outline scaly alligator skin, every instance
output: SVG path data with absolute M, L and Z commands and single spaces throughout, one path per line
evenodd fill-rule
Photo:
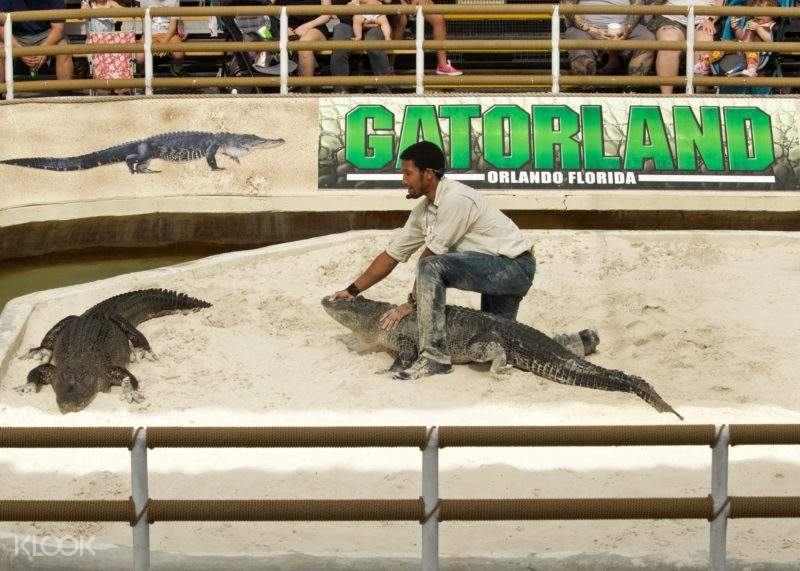
M 216 158 L 217 152 L 226 155 L 238 164 L 240 158 L 257 148 L 271 148 L 284 144 L 284 139 L 267 139 L 251 134 L 197 132 L 173 132 L 157 135 L 79 156 L 60 158 L 23 158 L 3 160 L 0 164 L 5 164 L 45 170 L 62 171 L 84 170 L 115 163 L 126 163 L 131 174 L 157 172 L 149 169 L 151 160 L 158 159 L 174 162 L 184 162 L 205 158 L 211 170 L 225 170 L 217 165 Z
M 44 356 L 46 361 L 29 372 L 26 385 L 19 387 L 20 392 L 38 392 L 43 384 L 50 384 L 54 389 L 58 406 L 62 413 L 79 411 L 86 407 L 99 391 L 108 392 L 112 386 L 122 386 L 124 396 L 131 402 L 142 400 L 138 381 L 125 367 L 132 360 L 146 356 L 156 359 L 146 338 L 136 327 L 141 322 L 166 314 L 209 307 L 209 303 L 184 294 L 162 289 L 149 289 L 129 292 L 115 296 L 97 304 L 79 316 L 71 315 L 58 322 L 45 336 L 40 346 L 29 351 L 28 356 Z
M 521 323 L 475 310 L 456 306 L 447 306 L 446 315 L 448 347 L 454 364 L 492 361 L 492 372 L 501 373 L 510 366 L 559 383 L 603 390 L 629 392 L 637 395 L 660 412 L 670 412 L 683 419 L 675 410 L 662 399 L 648 383 L 641 378 L 595 365 L 577 356 L 541 332 Z M 418 349 L 418 329 L 415 313 L 405 317 L 394 331 L 384 331 L 378 327 L 379 317 L 394 305 L 358 297 L 355 301 L 335 300 L 327 297 L 322 300 L 323 308 L 337 321 L 366 341 L 377 344 L 396 354 L 396 359 L 390 370 L 395 371 L 404 370 L 415 361 Z

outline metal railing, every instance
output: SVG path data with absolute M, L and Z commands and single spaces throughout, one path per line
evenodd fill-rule
M 149 525 L 163 521 L 418 521 L 421 525 L 421 568 L 425 571 L 437 571 L 439 526 L 441 521 L 680 519 L 707 519 L 710 523 L 710 568 L 715 571 L 726 569 L 726 531 L 728 518 L 800 518 L 800 497 L 749 497 L 728 495 L 728 447 L 738 445 L 800 445 L 800 425 L 737 425 L 719 425 L 527 427 L 256 427 L 46 428 L 0 428 L 0 448 L 103 448 L 126 447 L 131 451 L 132 497 L 127 501 L 70 501 L 0 500 L 0 521 L 128 522 L 133 528 L 133 559 L 135 571 L 150 569 Z M 373 500 L 160 500 L 148 498 L 147 449 L 160 448 L 316 448 L 417 447 L 422 451 L 422 495 L 417 499 Z M 527 499 L 440 499 L 438 488 L 438 455 L 441 448 L 468 447 L 688 446 L 699 445 L 712 447 L 711 494 L 705 497 L 659 498 Z
M 573 14 L 621 14 L 686 15 L 691 22 L 696 15 L 764 15 L 787 18 L 800 16 L 800 8 L 771 8 L 695 6 L 615 6 L 524 4 L 483 5 L 295 6 L 173 8 L 31 11 L 0 14 L 4 21 L 4 49 L 6 80 L 0 91 L 13 100 L 15 91 L 23 92 L 86 89 L 142 89 L 149 96 L 155 88 L 277 87 L 283 95 L 292 87 L 345 86 L 414 86 L 416 93 L 424 93 L 426 88 L 443 88 L 492 86 L 549 88 L 557 94 L 562 86 L 592 85 L 647 86 L 663 85 L 684 86 L 686 93 L 693 93 L 696 86 L 754 86 L 799 87 L 799 77 L 751 77 L 693 76 L 693 58 L 696 50 L 741 51 L 740 42 L 697 42 L 689 25 L 686 41 L 644 41 L 568 40 L 559 38 L 561 16 Z M 221 50 L 228 52 L 263 51 L 280 53 L 281 68 L 279 77 L 237 77 L 155 78 L 153 73 L 152 28 L 151 18 L 158 16 L 235 16 L 239 15 L 270 15 L 280 17 L 279 42 L 193 42 L 158 46 L 159 51 L 188 53 Z M 135 44 L 108 44 L 13 47 L 10 39 L 12 22 L 45 21 L 106 16 L 143 19 L 143 41 Z M 13 58 L 29 55 L 42 55 L 144 52 L 144 78 L 118 80 L 13 81 Z M 289 77 L 287 53 L 291 50 L 320 52 L 334 49 L 413 51 L 416 59 L 415 76 L 327 77 Z M 351 15 L 365 13 L 416 16 L 416 39 L 384 41 L 288 41 L 288 15 Z M 625 50 L 638 49 L 665 49 L 686 52 L 686 76 L 653 77 L 561 75 L 560 70 L 560 52 L 569 49 Z M 482 14 L 489 18 L 493 15 L 548 16 L 551 20 L 551 38 L 524 40 L 481 40 L 451 40 L 437 41 L 424 39 L 424 18 L 425 14 Z M 470 74 L 454 77 L 424 74 L 424 54 L 434 50 L 465 52 L 551 51 L 551 71 L 550 75 L 480 75 Z M 800 42 L 759 42 L 759 50 L 779 53 L 800 52 Z
M 733 7 L 627 6 L 613 7 L 529 4 L 521 5 L 374 6 L 313 6 L 267 7 L 115 9 L 105 10 L 76 10 L 19 12 L 5 14 L 6 38 L 12 21 L 31 21 L 98 16 L 143 18 L 143 43 L 121 47 L 117 44 L 84 46 L 12 47 L 9 41 L 4 42 L 6 61 L 6 85 L 0 88 L 9 99 L 13 98 L 15 84 L 9 70 L 9 56 L 145 52 L 145 75 L 143 79 L 125 80 L 85 80 L 54 82 L 16 82 L 18 91 L 46 91 L 62 89 L 111 89 L 142 88 L 150 95 L 154 87 L 234 87 L 247 85 L 280 87 L 281 93 L 287 93 L 290 86 L 414 85 L 417 93 L 423 93 L 426 87 L 441 87 L 494 85 L 524 87 L 549 85 L 552 93 L 557 93 L 561 85 L 662 85 L 685 86 L 687 93 L 692 93 L 695 85 L 736 85 L 797 87 L 800 83 L 800 78 L 693 77 L 693 65 L 687 65 L 687 76 L 659 77 L 606 76 L 596 77 L 560 75 L 560 50 L 586 48 L 609 50 L 649 49 L 669 49 L 685 51 L 689 62 L 695 49 L 716 49 L 734 51 L 742 48 L 738 42 L 694 42 L 692 33 L 684 42 L 576 40 L 560 40 L 558 32 L 562 14 L 685 14 L 691 19 L 696 15 L 748 15 L 759 14 L 788 17 L 800 15 L 800 8 L 774 8 L 764 9 Z M 280 51 L 282 63 L 280 77 L 241 78 L 153 78 L 151 43 L 151 16 L 213 16 L 246 15 L 278 15 L 281 23 L 279 42 L 194 42 L 172 46 L 159 46 L 159 50 L 189 53 L 224 47 L 225 51 Z M 288 15 L 349 15 L 367 12 L 389 14 L 415 14 L 417 18 L 417 39 L 405 41 L 360 41 L 288 42 Z M 301 50 L 306 51 L 324 51 L 333 49 L 388 50 L 414 50 L 416 59 L 415 78 L 390 76 L 366 77 L 289 77 L 286 63 L 289 50 Z M 550 40 L 493 40 L 490 47 L 480 40 L 455 40 L 435 41 L 423 39 L 425 13 L 438 14 L 510 14 L 535 16 L 549 15 L 552 22 Z M 530 51 L 551 50 L 551 75 L 468 75 L 456 77 L 442 77 L 424 74 L 424 52 L 439 49 L 454 51 Z M 765 51 L 782 52 L 800 52 L 799 42 L 762 42 L 759 47 Z

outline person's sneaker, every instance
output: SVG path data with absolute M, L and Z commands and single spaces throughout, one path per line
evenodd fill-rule
M 443 66 L 439 65 L 434 72 L 439 75 L 457 76 L 462 75 L 462 71 L 455 68 L 451 65 L 450 60 L 447 60 L 447 64 Z
M 412 380 L 428 376 L 439 374 L 446 374 L 452 372 L 452 366 L 448 364 L 439 363 L 431 360 L 425 357 L 419 357 L 410 367 L 393 375 L 393 378 L 397 380 Z

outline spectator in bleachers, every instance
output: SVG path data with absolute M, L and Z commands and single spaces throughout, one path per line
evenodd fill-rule
M 730 26 L 734 36 L 740 42 L 748 45 L 743 52 L 745 63 L 730 70 L 727 75 L 742 75 L 750 77 L 757 77 L 761 54 L 757 49 L 757 42 L 773 42 L 773 28 L 776 23 L 775 19 L 769 16 L 741 17 L 730 17 Z M 708 75 L 711 70 L 711 64 L 723 58 L 726 53 L 719 51 L 713 51 L 695 65 L 695 73 L 699 75 Z M 780 6 L 777 0 L 747 0 L 747 7 L 767 7 L 772 8 Z
M 349 50 L 333 50 L 331 57 L 331 75 L 336 76 L 348 76 L 350 73 Z M 368 50 L 368 55 L 373 75 L 389 75 L 389 62 L 387 52 L 383 50 Z M 333 27 L 333 40 L 349 40 L 355 37 L 353 18 L 348 16 L 339 16 L 339 23 Z M 366 29 L 364 40 L 384 40 L 384 34 L 380 27 L 371 27 Z M 333 5 L 342 5 L 351 4 L 353 0 L 332 0 Z M 389 91 L 387 86 L 379 86 L 378 91 L 384 93 Z M 345 91 L 343 88 L 338 91 Z
M 85 24 L 85 31 L 87 36 L 91 33 L 103 33 L 115 31 L 115 19 L 110 17 L 92 17 L 84 20 Z M 122 6 L 114 0 L 81 0 L 81 9 L 100 9 L 121 8 Z
M 652 17 L 648 23 L 648 27 L 656 36 L 658 41 L 684 41 L 686 37 L 687 15 L 657 15 Z M 658 76 L 663 77 L 677 76 L 680 69 L 681 52 L 664 50 L 659 50 L 656 57 L 656 72 Z M 693 23 L 695 34 L 695 41 L 712 41 L 715 33 L 716 16 L 701 16 L 697 15 Z M 722 5 L 723 0 L 662 0 L 661 4 L 681 6 L 691 5 L 698 6 Z M 668 85 L 661 85 L 661 94 L 673 94 L 673 86 Z M 707 52 L 695 52 L 695 64 L 705 59 Z
M 442 14 L 433 14 L 425 13 L 425 20 L 432 28 L 432 32 L 433 40 L 440 41 L 446 40 L 446 27 L 445 20 Z M 436 74 L 454 76 L 462 75 L 461 71 L 452 66 L 450 62 L 447 58 L 447 52 L 444 50 L 437 50 L 437 66 L 435 72 Z M 399 15 L 391 17 L 392 35 L 394 40 L 403 40 L 407 22 L 407 16 L 403 15 Z M 384 0 L 388 3 L 395 3 L 410 4 L 414 6 L 422 5 L 422 6 L 434 4 L 433 0 Z
M 353 16 L 354 39 L 358 41 L 364 37 L 364 29 L 378 28 L 382 31 L 383 39 L 387 40 L 391 39 L 391 26 L 386 15 L 380 14 L 360 14 Z M 382 6 L 380 0 L 351 0 L 356 5 L 375 5 Z
M 12 42 L 14 46 L 41 46 L 64 45 L 68 43 L 65 32 L 65 24 L 64 20 L 54 21 L 12 22 Z M 0 0 L 0 12 L 8 12 L 42 10 L 65 10 L 65 0 Z M 73 61 L 71 55 L 55 55 L 55 69 L 57 80 L 68 80 L 73 78 Z M 25 56 L 21 58 L 25 65 L 31 70 L 31 74 L 35 75 L 46 60 L 47 56 Z M 0 83 L 5 81 L 5 64 L 4 59 L 0 53 Z M 0 41 L 4 36 L 2 26 L 0 26 Z
M 574 40 L 605 40 L 609 41 L 630 40 L 655 40 L 654 34 L 641 24 L 639 15 L 629 15 L 575 14 L 568 17 L 568 26 L 565 31 L 564 38 Z M 598 61 L 603 54 L 610 62 L 617 61 L 617 52 L 603 52 L 587 49 L 568 50 L 571 70 L 578 75 L 596 75 L 598 68 Z M 652 50 L 628 50 L 619 54 L 628 61 L 627 67 L 630 75 L 638 76 L 647 75 L 651 70 L 655 55 Z M 562 0 L 564 4 L 597 5 L 642 5 L 644 0 Z
M 133 59 L 130 53 L 107 53 L 105 54 L 87 54 L 87 60 L 89 61 L 92 77 L 96 79 L 128 79 L 133 76 L 132 63 Z M 132 31 L 127 33 L 115 32 L 116 21 L 113 17 L 101 16 L 85 18 L 86 43 L 134 43 L 135 35 Z M 81 9 L 109 9 L 123 7 L 115 0 L 82 0 Z M 125 93 L 125 90 L 117 90 L 119 94 Z
M 162 57 L 168 55 L 168 52 L 159 52 L 156 44 L 182 43 L 186 39 L 187 35 L 180 17 L 158 16 L 152 18 L 152 52 L 154 57 Z M 171 8 L 180 6 L 180 0 L 138 0 L 142 8 Z M 171 63 L 170 70 L 173 76 L 179 77 L 183 75 L 183 68 L 185 56 L 183 52 L 171 52 Z M 144 62 L 144 53 L 136 54 L 137 63 L 141 66 Z
M 288 21 L 290 40 L 309 41 L 324 41 L 328 39 L 329 34 L 326 24 L 331 19 L 331 15 L 307 16 L 294 16 L 290 15 Z M 298 74 L 306 78 L 314 75 L 317 64 L 316 58 L 313 51 L 303 51 L 297 50 L 298 62 Z M 276 0 L 275 4 L 283 6 L 308 5 L 330 5 L 332 0 Z

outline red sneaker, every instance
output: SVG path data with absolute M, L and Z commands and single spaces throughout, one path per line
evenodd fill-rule
M 438 75 L 458 76 L 462 75 L 462 71 L 455 68 L 451 65 L 450 60 L 447 60 L 447 64 L 443 66 L 439 65 L 434 72 Z

